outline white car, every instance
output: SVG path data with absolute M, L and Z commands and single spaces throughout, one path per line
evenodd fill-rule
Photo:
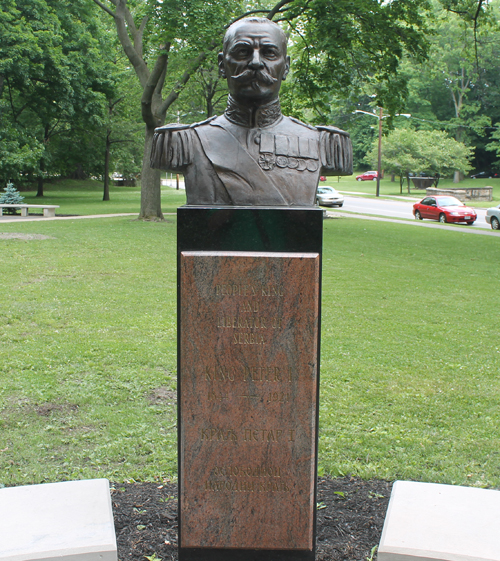
M 485 218 L 487 223 L 490 224 L 493 230 L 500 230 L 500 204 L 498 207 L 494 207 L 488 208 Z
M 344 197 L 337 190 L 332 187 L 328 186 L 319 186 L 317 193 L 317 203 L 321 206 L 331 206 L 342 207 L 344 203 Z

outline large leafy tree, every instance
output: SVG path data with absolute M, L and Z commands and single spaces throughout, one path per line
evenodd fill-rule
M 477 49 L 479 33 L 483 36 L 487 31 L 484 24 L 478 30 L 476 22 L 473 26 L 466 20 L 442 11 L 438 15 L 436 25 L 436 33 L 432 43 L 431 57 L 426 71 L 433 81 L 435 86 L 445 94 L 448 101 L 449 112 L 448 125 L 457 141 L 464 141 L 467 137 L 467 128 L 481 135 L 485 127 L 490 124 L 490 120 L 481 110 L 481 104 L 477 94 L 481 74 L 484 69 L 480 67 L 485 61 L 485 53 L 481 52 L 481 61 Z
M 35 32 L 27 22 L 21 18 L 15 0 L 4 0 L 0 6 L 0 153 L 0 178 L 4 182 L 10 179 L 14 179 L 21 169 L 35 169 L 38 161 L 43 151 L 43 146 L 22 126 L 17 122 L 16 115 L 12 110 L 11 83 L 24 82 L 29 79 L 30 71 L 30 57 L 41 52 Z
M 7 148 L 12 156 L 12 146 L 17 144 L 17 151 L 22 154 L 34 147 L 38 159 L 24 158 L 18 171 L 27 172 L 38 178 L 38 195 L 42 197 L 44 177 L 48 174 L 68 174 L 84 162 L 96 169 L 95 141 L 90 132 L 103 123 L 106 97 L 113 94 L 112 68 L 104 55 L 109 52 L 109 43 L 95 11 L 86 0 L 3 0 L 0 13 L 2 60 L 0 71 L 2 87 L 1 107 L 3 120 L 8 123 L 8 135 L 0 149 Z
M 143 129 L 140 108 L 135 102 L 138 96 L 140 97 L 139 88 L 135 78 L 122 57 L 118 57 L 115 62 L 117 79 L 116 88 L 113 96 L 107 99 L 107 117 L 100 133 L 104 141 L 104 170 L 103 174 L 104 184 L 103 201 L 110 201 L 110 185 L 111 175 L 116 172 L 125 180 L 133 184 L 142 171 Z
M 394 0 L 390 2 L 380 2 L 376 0 L 317 0 L 313 2 L 296 1 L 287 3 L 286 9 L 276 19 L 286 21 L 292 33 L 295 61 L 293 70 L 295 79 L 287 88 L 291 106 L 298 97 L 299 102 L 314 109 L 318 120 L 324 120 L 331 111 L 332 99 L 345 105 L 354 106 L 361 95 L 370 95 L 373 102 L 392 113 L 401 108 L 407 93 L 406 84 L 398 75 L 399 63 L 405 54 L 421 61 L 426 57 L 428 43 L 426 37 L 429 4 L 428 0 Z
M 423 130 L 441 129 L 446 131 L 457 140 L 476 147 L 474 162 L 475 166 L 487 169 L 491 164 L 491 157 L 485 149 L 492 131 L 491 123 L 500 120 L 500 36 L 498 7 L 495 3 L 467 0 L 435 0 L 433 4 L 433 18 L 428 61 L 423 64 L 416 64 L 414 60 L 406 59 L 401 67 L 401 77 L 407 81 L 409 94 L 405 110 L 411 113 L 414 126 Z
M 382 141 L 382 165 L 384 170 L 399 175 L 402 181 L 410 172 L 415 173 L 427 172 L 433 175 L 437 173 L 444 176 L 448 175 L 456 170 L 465 172 L 471 169 L 470 160 L 472 153 L 472 149 L 450 137 L 444 131 L 427 131 L 423 130 L 417 131 L 410 129 L 401 128 L 391 131 Z M 366 156 L 373 165 L 377 161 L 378 149 L 378 143 L 375 142 L 370 153 Z
M 187 122 L 199 120 L 202 118 L 209 118 L 217 114 L 221 114 L 224 110 L 226 106 L 228 91 L 226 82 L 219 74 L 216 57 L 211 53 L 205 62 L 198 70 L 189 83 L 181 98 L 176 105 L 176 109 L 182 117 L 182 122 Z
M 198 69 L 211 51 L 220 45 L 220 38 L 224 25 L 234 12 L 241 12 L 241 2 L 207 2 L 199 0 L 169 0 L 162 2 L 143 0 L 93 0 L 97 6 L 112 18 L 120 44 L 135 72 L 141 87 L 140 107 L 145 127 L 145 137 L 141 181 L 141 219 L 161 219 L 160 182 L 160 172 L 151 168 L 149 164 L 154 129 L 164 123 L 166 114 L 192 76 Z

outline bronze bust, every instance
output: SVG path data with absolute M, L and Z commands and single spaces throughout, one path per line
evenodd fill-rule
M 314 127 L 282 114 L 279 99 L 280 82 L 285 79 L 289 70 L 290 60 L 286 53 L 287 37 L 278 25 L 264 18 L 247 18 L 238 21 L 229 27 L 224 39 L 223 52 L 219 54 L 219 69 L 222 76 L 227 79 L 230 94 L 224 115 L 190 125 L 170 124 L 156 129 L 151 156 L 152 167 L 184 174 L 188 205 L 289 206 L 311 206 L 315 204 L 316 192 L 320 175 L 350 175 L 352 171 L 352 150 L 349 134 L 332 126 Z

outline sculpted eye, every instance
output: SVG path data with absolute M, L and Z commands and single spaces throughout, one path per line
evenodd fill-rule
M 236 57 L 240 57 L 243 58 L 249 56 L 250 51 L 248 47 L 243 46 L 241 47 L 237 47 L 236 49 L 232 50 L 232 55 Z
M 270 59 L 274 59 L 278 57 L 279 56 L 279 52 L 274 48 L 268 48 L 263 50 L 263 54 L 266 58 Z

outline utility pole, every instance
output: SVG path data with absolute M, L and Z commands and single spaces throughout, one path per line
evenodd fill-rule
M 381 167 L 381 157 L 382 135 L 382 127 L 383 109 L 381 106 L 379 109 L 379 115 L 378 119 L 379 121 L 378 144 L 378 157 L 377 178 L 376 197 L 379 197 L 380 193 L 380 189 Z
M 388 115 L 383 116 L 383 108 L 379 106 L 379 112 L 378 116 L 374 108 L 373 113 L 362 110 L 356 110 L 352 112 L 355 114 L 360 113 L 364 114 L 369 115 L 378 119 L 379 123 L 378 132 L 378 156 L 377 175 L 376 192 L 376 196 L 379 197 L 380 195 L 380 191 L 381 165 L 381 160 L 382 132 L 382 119 L 390 116 Z M 393 116 L 403 116 L 407 118 L 411 118 L 411 114 L 397 113 Z

